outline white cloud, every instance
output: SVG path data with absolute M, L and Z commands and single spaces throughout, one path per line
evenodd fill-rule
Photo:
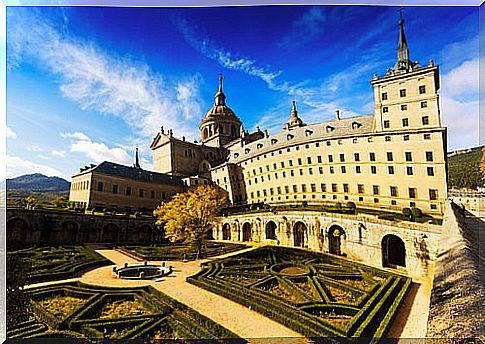
M 6 127 L 6 137 L 9 138 L 16 138 L 17 136 L 17 135 L 12 129 L 7 126 Z
M 37 145 L 32 145 L 28 147 L 27 146 L 27 150 L 33 152 L 42 152 L 43 150 L 42 148 Z
M 441 92 L 448 97 L 465 95 L 474 94 L 478 94 L 479 90 L 479 58 L 466 61 L 442 77 L 442 83 L 443 87 Z
M 476 146 L 479 144 L 479 139 L 478 100 L 476 101 L 465 102 L 448 97 L 442 96 L 441 98 L 442 110 L 442 117 L 443 125 L 448 127 L 448 147 L 453 150 L 454 149 Z
M 64 174 L 60 171 L 54 168 L 44 165 L 29 161 L 16 156 L 11 156 L 7 155 L 6 172 L 7 178 L 11 178 L 25 174 L 40 173 L 49 176 L 57 176 L 65 178 Z
M 29 9 L 15 9 L 9 18 L 11 25 L 8 34 L 8 68 L 15 68 L 26 60 L 35 62 L 60 78 L 60 89 L 64 96 L 78 103 L 81 108 L 119 117 L 145 137 L 152 137 L 163 124 L 167 128 L 173 128 L 176 136 L 198 137 L 193 121 L 188 122 L 186 119 L 201 115 L 198 96 L 199 77 L 195 76 L 184 78 L 184 80 L 171 80 L 155 73 L 145 64 L 104 51 L 91 42 L 81 40 L 60 32 L 46 20 Z M 177 90 L 175 101 L 173 89 Z
M 65 157 L 65 151 L 59 150 L 52 150 L 51 153 L 52 156 L 60 157 L 61 158 Z
M 122 164 L 129 165 L 132 163 L 132 157 L 123 148 L 117 147 L 110 148 L 106 144 L 92 141 L 88 136 L 79 132 L 74 133 L 66 133 L 61 136 L 73 139 L 70 145 L 70 151 L 72 152 L 84 154 L 87 158 L 96 163 L 100 163 L 104 161 L 110 161 Z

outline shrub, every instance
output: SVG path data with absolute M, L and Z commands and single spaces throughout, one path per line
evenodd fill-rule
M 421 210 L 421 209 L 414 207 L 412 207 L 411 210 L 412 214 L 414 218 L 415 219 L 419 218 L 423 216 L 423 214 Z
M 410 208 L 403 208 L 402 211 L 403 216 L 407 218 L 408 219 L 412 219 L 412 212 Z

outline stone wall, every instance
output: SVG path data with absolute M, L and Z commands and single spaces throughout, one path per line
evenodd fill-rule
M 460 207 L 454 204 L 448 204 L 443 225 L 443 231 L 438 258 L 436 264 L 433 287 L 431 298 L 427 337 L 450 338 L 484 338 L 485 332 L 485 326 L 483 320 L 483 314 L 485 307 L 484 273 L 480 271 L 480 260 L 483 264 L 484 237 L 483 233 L 484 223 L 469 212 L 465 218 L 460 212 Z

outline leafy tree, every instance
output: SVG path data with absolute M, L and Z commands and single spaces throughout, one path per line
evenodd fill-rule
M 156 225 L 164 225 L 165 236 L 172 242 L 180 242 L 197 245 L 197 257 L 201 253 L 203 241 L 207 236 L 217 219 L 220 210 L 226 203 L 226 197 L 216 187 L 203 185 L 184 193 L 180 193 L 176 195 L 167 203 L 162 203 L 154 212 L 154 216 L 157 218 Z
M 33 195 L 29 195 L 29 196 L 25 198 L 26 205 L 26 209 L 33 209 L 34 207 L 38 202 L 38 201 Z
M 59 208 L 62 207 L 67 207 L 69 200 L 67 196 L 57 196 L 52 202 L 53 205 Z
M 7 303 L 6 311 L 7 317 L 6 321 L 7 325 L 7 329 L 9 329 L 20 323 L 29 319 L 30 313 L 30 301 L 24 291 L 24 286 L 29 284 L 30 268 L 28 263 L 17 255 L 13 254 L 7 254 L 6 267 L 6 305 Z

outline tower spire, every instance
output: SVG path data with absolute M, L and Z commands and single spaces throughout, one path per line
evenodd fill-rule
M 223 77 L 221 72 L 219 75 L 219 87 L 217 92 L 215 96 L 215 100 L 214 104 L 217 105 L 225 105 L 225 94 L 224 94 L 222 89 L 223 87 Z
M 404 29 L 404 20 L 402 16 L 402 7 L 399 11 L 400 15 L 399 26 L 400 26 L 398 42 L 397 53 L 397 60 L 396 64 L 394 68 L 395 71 L 409 71 L 413 64 L 409 58 L 409 51 L 407 42 Z
M 137 168 L 141 168 L 139 162 L 138 147 L 136 147 L 135 154 L 135 162 L 134 167 Z
M 292 103 L 291 118 L 297 118 L 298 116 L 298 112 L 296 106 L 296 101 L 294 100 L 293 99 Z

